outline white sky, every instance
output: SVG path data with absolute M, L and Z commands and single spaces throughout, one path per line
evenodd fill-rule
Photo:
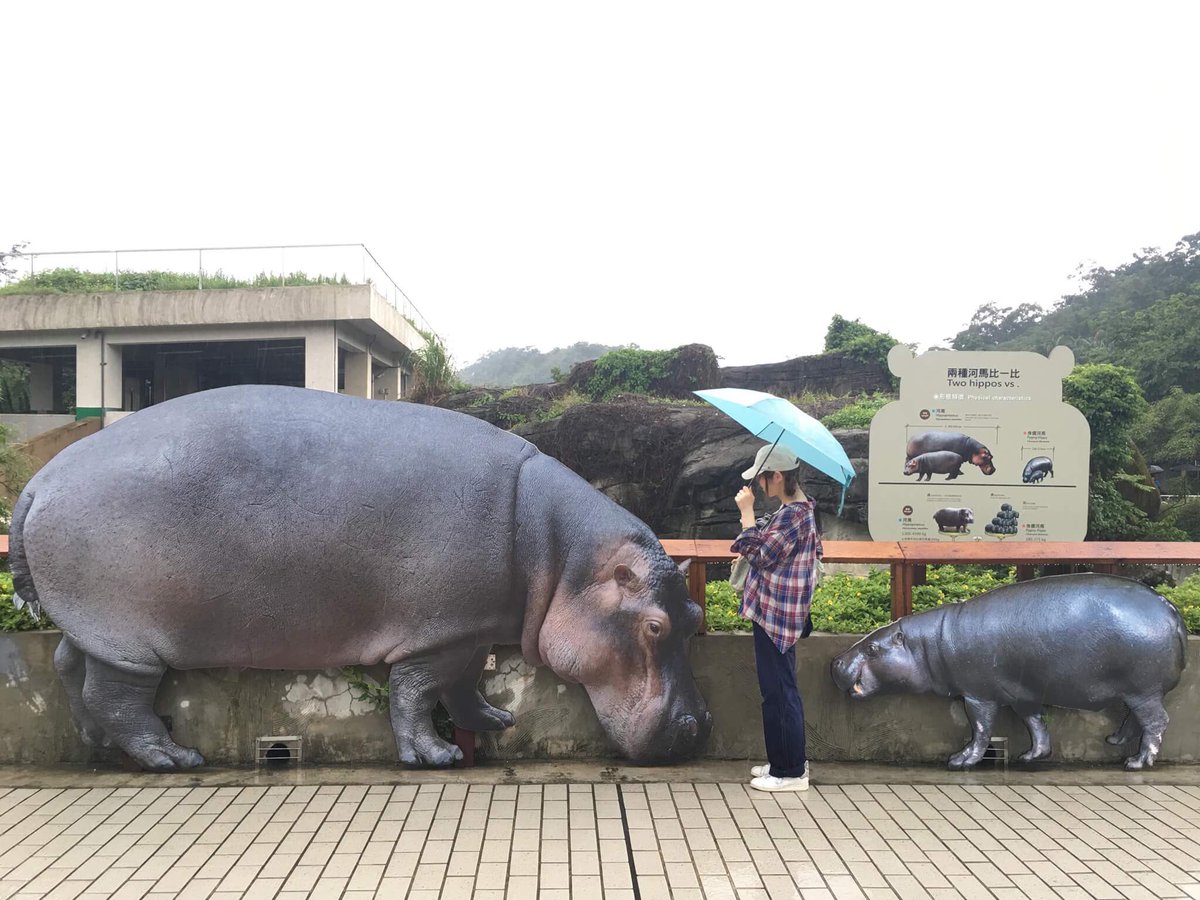
M 1142 246 L 1167 246 L 1200 227 L 1195 39 L 1200 32 L 1200 3 L 1129 3 L 571 3 L 539 3 L 19 3 L 6 6 L 0 72 L 8 113 L 0 129 L 0 243 L 29 239 L 34 250 L 364 241 L 466 364 L 486 351 L 512 345 L 549 348 L 584 340 L 662 348 L 703 341 L 731 365 L 769 362 L 818 351 L 834 311 L 926 346 L 956 333 L 980 303 L 1055 302 L 1082 261 L 1117 266 Z

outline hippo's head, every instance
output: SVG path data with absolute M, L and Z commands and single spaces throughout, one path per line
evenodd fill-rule
M 904 476 L 908 476 L 917 473 L 919 470 L 919 464 L 915 457 L 906 460 L 903 471 Z
M 973 511 L 968 508 L 964 508 L 961 513 L 963 524 L 973 524 L 974 520 Z
M 689 599 L 684 576 L 687 563 L 677 568 L 659 548 L 657 553 L 627 545 L 573 588 L 563 583 L 556 593 L 538 635 L 538 655 L 559 677 L 583 684 L 606 732 L 626 756 L 637 762 L 666 762 L 694 756 L 702 749 L 711 730 L 711 717 L 698 690 L 688 658 L 688 638 L 695 633 L 701 617 L 700 608 Z
M 832 677 L 839 689 L 848 693 L 852 699 L 861 700 L 876 694 L 910 692 L 920 693 L 929 689 L 929 677 L 926 665 L 906 639 L 899 623 L 893 623 L 875 630 L 833 660 L 831 668 Z
M 985 447 L 981 446 L 971 455 L 971 463 L 979 468 L 984 475 L 990 475 L 994 474 L 995 470 L 994 462 L 990 450 Z

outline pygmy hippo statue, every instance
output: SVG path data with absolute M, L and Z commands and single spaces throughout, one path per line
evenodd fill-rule
M 941 452 L 949 452 L 957 454 L 965 461 L 980 468 L 982 474 L 990 476 L 996 471 L 991 451 L 978 440 L 960 432 L 927 431 L 916 435 L 906 444 L 906 461 L 926 454 Z
M 1086 574 L 1055 576 L 999 587 L 974 599 L 920 612 L 873 631 L 831 663 L 834 682 L 856 701 L 884 693 L 916 692 L 963 698 L 973 731 L 971 742 L 948 760 L 950 769 L 966 769 L 978 763 L 987 748 L 998 709 L 1006 704 L 1022 717 L 1030 733 L 1033 746 L 1019 758 L 1026 762 L 1048 757 L 1052 749 L 1042 710 L 1045 705 L 1097 711 L 1122 700 L 1129 710 L 1122 726 L 1106 740 L 1119 746 L 1140 738 L 1140 749 L 1124 761 L 1127 770 L 1152 766 L 1160 751 L 1168 717 L 1163 704 L 1164 695 L 1177 685 L 1186 662 L 1187 631 L 1176 607 L 1140 582 L 1114 576 Z
M 439 700 L 462 729 L 497 730 L 513 725 L 512 715 L 487 703 L 476 687 L 492 644 L 519 644 L 531 665 L 547 665 L 562 679 L 583 684 L 610 739 L 634 761 L 662 761 L 691 756 L 702 747 L 712 723 L 688 662 L 687 641 L 701 619 L 680 573 L 646 525 L 524 439 L 464 414 L 407 403 L 373 401 L 296 388 L 246 385 L 197 393 L 145 409 L 65 449 L 32 479 L 14 506 L 10 560 L 18 597 L 44 606 L 65 634 L 54 658 L 78 729 L 89 745 L 114 743 L 147 769 L 183 769 L 203 764 L 201 753 L 174 743 L 152 706 L 164 670 L 216 667 L 299 669 L 390 663 L 390 719 L 402 762 L 445 767 L 461 757 L 461 749 L 437 736 L 430 714 Z

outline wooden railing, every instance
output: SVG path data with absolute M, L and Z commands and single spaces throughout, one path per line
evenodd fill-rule
M 945 564 L 996 564 L 1016 566 L 1018 580 L 1033 579 L 1038 565 L 1088 565 L 1098 572 L 1114 572 L 1117 566 L 1133 564 L 1200 564 L 1200 542 L 1015 542 L 1011 541 L 965 542 L 938 541 L 912 542 L 825 541 L 823 558 L 826 563 L 888 564 L 891 575 L 891 610 L 893 620 L 912 613 L 912 588 L 924 583 L 926 566 Z M 661 541 L 668 555 L 676 561 L 691 559 L 695 564 L 689 568 L 688 587 L 691 598 L 704 609 L 707 577 L 704 562 L 732 562 L 737 556 L 729 551 L 731 540 L 684 540 L 666 539 Z M 700 633 L 706 632 L 706 623 L 702 622 Z

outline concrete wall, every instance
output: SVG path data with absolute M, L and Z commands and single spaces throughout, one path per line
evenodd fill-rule
M 17 443 L 29 441 L 47 432 L 75 422 L 75 416 L 64 414 L 29 414 L 0 414 L 0 424 L 13 428 L 15 432 L 13 440 Z
M 395 752 L 386 717 L 354 699 L 339 672 L 200 670 L 168 673 L 158 697 L 158 712 L 170 718 L 177 740 L 199 748 L 214 765 L 250 763 L 256 736 L 300 733 L 305 738 L 304 757 L 315 763 L 394 762 Z M 808 720 L 810 759 L 939 762 L 965 744 L 969 733 L 961 703 L 927 696 L 888 697 L 855 703 L 837 692 L 828 674 L 829 661 L 858 638 L 848 635 L 817 635 L 800 644 L 798 672 Z M 485 674 L 483 693 L 493 702 L 514 711 L 518 724 L 507 732 L 480 736 L 480 756 L 493 759 L 603 757 L 613 754 L 581 686 L 564 683 L 546 668 L 530 670 L 514 648 L 498 648 L 499 669 Z M 0 763 L 88 762 L 93 756 L 76 738 L 52 663 L 57 631 L 0 636 Z M 691 656 L 700 686 L 714 716 L 715 730 L 707 752 L 708 757 L 761 759 L 763 749 L 752 643 L 747 635 L 710 635 L 692 640 Z M 1093 713 L 1053 709 L 1048 720 L 1057 760 L 1116 762 L 1129 751 L 1108 747 L 1102 739 L 1118 725 L 1121 709 Z M 1164 761 L 1200 763 L 1200 639 L 1189 640 L 1188 665 L 1182 682 L 1167 698 L 1171 719 L 1163 749 Z M 995 732 L 1009 737 L 1015 755 L 1029 746 L 1024 726 L 1006 710 Z M 371 673 L 380 681 L 387 676 L 382 667 Z

